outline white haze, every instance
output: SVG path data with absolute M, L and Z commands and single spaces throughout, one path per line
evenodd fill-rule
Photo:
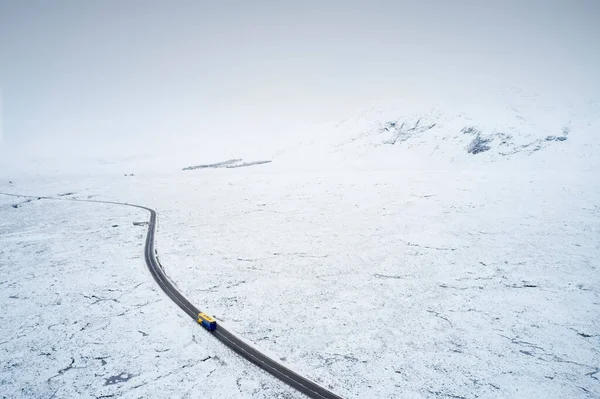
M 0 79 L 4 100 L 4 133 L 0 166 L 6 171 L 37 170 L 42 164 L 65 170 L 141 158 L 178 167 L 187 161 L 199 163 L 248 154 L 268 156 L 305 135 L 314 125 L 337 122 L 366 108 L 383 106 L 400 100 L 422 106 L 481 104 L 486 107 L 504 107 L 512 101 L 510 93 L 518 92 L 562 109 L 596 99 L 600 91 L 599 6 L 595 1 L 414 2 L 399 1 L 262 2 L 184 2 L 176 5 L 153 1 L 59 2 L 5 2 L 0 5 Z

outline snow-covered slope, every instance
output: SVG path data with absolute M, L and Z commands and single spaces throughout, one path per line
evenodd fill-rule
M 375 107 L 360 111 L 340 122 L 319 127 L 281 153 L 279 159 L 285 163 L 329 165 L 341 163 L 404 169 L 432 169 L 462 167 L 477 167 L 487 164 L 500 162 L 505 167 L 527 164 L 560 169 L 565 167 L 588 168 L 599 165 L 600 101 L 551 102 L 535 96 L 526 96 L 514 89 L 510 94 L 491 101 L 483 98 L 472 98 L 443 103 L 433 107 L 404 100 L 393 106 Z

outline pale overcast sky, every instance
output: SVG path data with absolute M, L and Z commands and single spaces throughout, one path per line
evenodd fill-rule
M 419 92 L 431 95 L 512 85 L 533 91 L 542 90 L 554 95 L 595 97 L 600 90 L 600 0 L 552 1 L 448 1 L 180 1 L 176 2 L 129 0 L 44 1 L 2 0 L 0 4 L 0 86 L 4 97 L 4 147 L 59 151 L 73 145 L 80 151 L 119 148 L 119 153 L 133 152 L 140 142 L 176 141 L 183 136 L 201 141 L 260 138 L 280 134 L 314 123 L 341 118 L 352 109 L 396 97 L 418 98 Z

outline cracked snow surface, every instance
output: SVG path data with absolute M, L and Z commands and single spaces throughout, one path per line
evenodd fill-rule
M 106 179 L 52 180 L 11 185 L 10 191 L 46 195 L 73 191 L 75 197 L 126 201 L 153 207 L 158 213 L 157 248 L 161 263 L 172 280 L 194 304 L 274 358 L 345 397 L 401 398 L 552 398 L 600 396 L 600 284 L 597 273 L 600 262 L 600 198 L 594 172 L 534 172 L 490 169 L 474 172 L 331 171 L 290 173 L 274 169 L 245 169 Z M 1 394 L 11 397 L 51 396 L 200 397 L 199 383 L 209 397 L 302 397 L 225 349 L 188 318 L 159 291 L 143 263 L 142 250 L 145 227 L 132 224 L 147 219 L 143 212 L 102 205 L 33 201 L 0 197 L 2 280 Z
M 301 397 L 287 387 L 243 361 L 222 346 L 184 314 L 159 290 L 146 267 L 142 254 L 146 226 L 133 226 L 134 221 L 148 219 L 145 212 L 117 206 L 36 200 L 25 203 L 21 199 L 0 196 L 0 288 L 0 398 L 82 398 L 199 397 L 199 386 L 212 393 L 204 397 Z
M 600 214 L 593 206 L 599 199 L 584 176 L 579 180 L 568 174 L 548 176 L 511 174 L 491 177 L 488 173 L 434 173 L 358 172 L 350 174 L 256 175 L 252 178 L 219 176 L 220 181 L 199 181 L 184 202 L 200 206 L 182 206 L 164 214 L 159 240 L 165 264 L 176 265 L 170 273 L 184 291 L 232 329 L 310 377 L 348 397 L 540 397 L 592 397 L 600 395 L 597 371 L 600 363 L 598 266 L 600 262 Z

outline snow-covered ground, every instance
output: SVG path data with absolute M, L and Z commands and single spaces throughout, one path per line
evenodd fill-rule
M 220 346 L 162 293 L 147 270 L 142 255 L 146 226 L 134 226 L 133 222 L 147 220 L 147 213 L 117 206 L 59 201 L 32 201 L 0 196 L 0 268 L 1 272 L 0 333 L 0 398 L 50 398 L 167 397 L 196 398 L 209 391 L 205 397 L 300 397 L 287 387 L 233 355 L 229 350 Z
M 234 330 L 281 357 L 297 369 L 337 388 L 346 397 L 397 397 L 571 397 L 600 394 L 598 381 L 593 374 L 599 366 L 599 284 L 598 280 L 600 217 L 597 194 L 589 193 L 589 180 L 578 180 L 567 174 L 554 176 L 512 175 L 501 178 L 484 173 L 435 173 L 418 175 L 392 172 L 357 172 L 351 174 L 261 175 L 218 176 L 217 181 L 180 182 L 188 187 L 197 186 L 176 208 L 164 211 L 158 243 L 165 264 L 174 265 L 171 275 L 196 303 L 201 303 Z
M 180 171 L 189 164 L 174 163 L 170 170 L 152 174 L 136 168 L 86 177 L 24 176 L 0 181 L 0 191 L 49 196 L 72 191 L 75 197 L 125 201 L 153 207 L 158 213 L 157 250 L 167 273 L 190 300 L 256 346 L 344 397 L 485 398 L 600 397 L 600 191 L 597 168 L 600 153 L 595 142 L 600 120 L 592 102 L 581 111 L 557 115 L 556 109 L 515 115 L 517 107 L 495 119 L 443 112 L 409 115 L 387 111 L 343 122 L 330 138 L 320 135 L 278 152 L 272 163 L 245 168 Z M 2 334 L 1 357 L 0 394 L 12 397 L 90 395 L 168 396 L 211 397 L 300 397 L 228 351 L 179 311 L 155 286 L 141 258 L 144 229 L 131 224 L 147 217 L 141 212 L 101 205 L 33 201 L 13 209 L 19 199 L 1 199 Z M 470 126 L 490 138 L 490 149 L 475 155 L 466 151 L 477 132 L 461 130 Z M 404 121 L 413 128 L 419 119 L 432 129 L 397 132 Z M 220 159 L 197 159 L 194 164 L 210 164 Z M 119 375 L 134 376 L 125 382 L 110 378 Z M 545 114 L 556 116 L 548 125 Z

